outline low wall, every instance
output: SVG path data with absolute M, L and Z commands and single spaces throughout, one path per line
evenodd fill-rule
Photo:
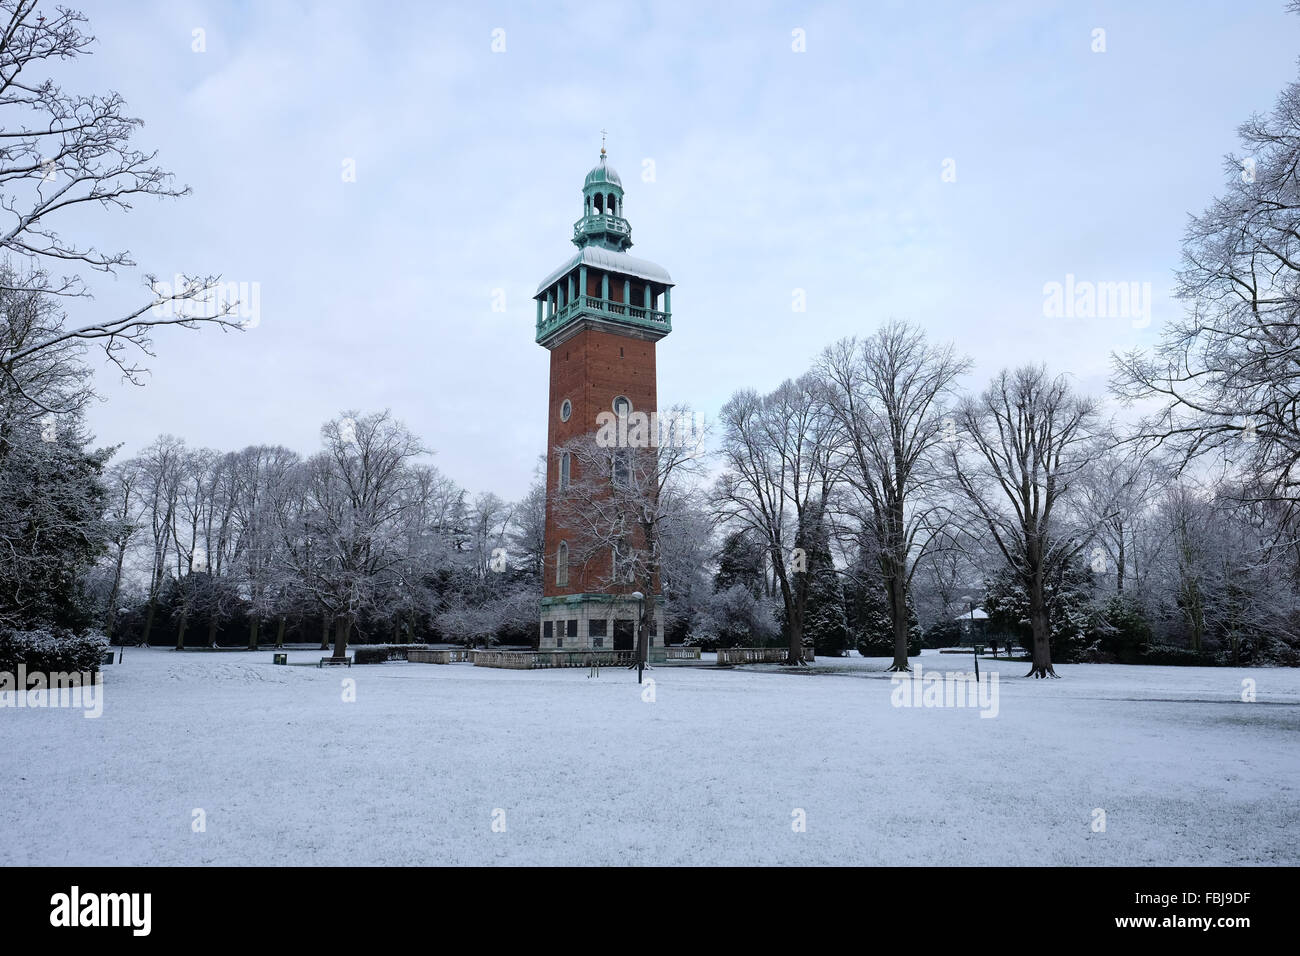
M 717 665 L 744 663 L 781 663 L 787 660 L 789 651 L 788 647 L 761 647 L 757 648 L 720 648 L 717 652 Z M 802 650 L 802 656 L 805 661 L 815 661 L 813 647 L 805 646 Z
M 629 650 L 612 650 L 581 649 L 575 650 L 506 651 L 478 650 L 470 652 L 475 666 L 515 669 L 538 669 L 568 667 L 611 666 L 628 666 L 634 663 L 635 653 Z
M 467 649 L 458 648 L 454 649 L 409 650 L 406 656 L 407 662 L 442 664 L 446 664 L 469 661 L 471 652 Z

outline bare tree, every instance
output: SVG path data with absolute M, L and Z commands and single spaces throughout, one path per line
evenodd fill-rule
M 167 576 L 169 558 L 174 548 L 173 530 L 181 477 L 181 463 L 185 450 L 183 442 L 171 436 L 162 436 L 136 457 L 141 477 L 137 502 L 140 509 L 138 523 L 148 531 L 148 562 L 147 605 L 142 642 L 148 646 L 156 614 L 158 599 Z
M 427 452 L 417 439 L 386 411 L 365 416 L 352 412 L 321 427 L 325 450 L 305 462 L 301 523 L 286 536 L 287 554 L 301 581 L 334 623 L 334 656 L 344 656 L 352 627 L 372 602 L 378 581 L 404 558 L 403 520 L 411 506 L 412 460 Z
M 1155 400 L 1161 408 L 1144 420 L 1135 437 L 1168 450 L 1180 468 L 1211 452 L 1244 468 L 1256 479 L 1241 486 L 1250 499 L 1282 501 L 1292 518 L 1288 525 L 1294 537 L 1300 458 L 1300 83 L 1292 83 L 1282 92 L 1271 115 L 1254 115 L 1238 129 L 1244 152 L 1224 157 L 1229 186 L 1201 215 L 1192 218 L 1184 239 L 1177 294 L 1189 304 L 1185 317 L 1169 323 L 1153 355 L 1135 351 L 1114 358 L 1113 389 L 1125 400 Z
M 133 539 L 139 530 L 135 496 L 142 477 L 138 461 L 128 460 L 110 469 L 107 480 L 109 505 L 106 520 L 112 565 L 111 583 L 105 610 L 105 637 L 111 643 L 118 613 L 118 604 L 123 578 L 125 561 Z
M 945 438 L 944 407 L 957 378 L 969 371 L 970 361 L 958 358 L 951 346 L 929 345 L 922 331 L 893 321 L 865 340 L 844 339 L 824 352 L 817 370 L 826 380 L 826 399 L 839 427 L 843 447 L 837 453 L 837 468 L 852 496 L 850 507 L 860 529 L 860 540 L 871 541 L 887 592 L 895 642 L 893 671 L 908 671 L 909 594 L 918 560 L 931 545 L 943 541 L 931 537 L 942 476 L 934 462 Z
M 89 372 L 82 360 L 86 346 L 78 342 L 68 342 L 31 352 L 25 361 L 17 363 L 0 375 L 0 435 L 20 421 L 37 422 L 57 410 L 66 414 L 80 411 L 92 397 Z M 18 274 L 9 263 L 0 261 L 0 355 L 24 353 L 37 343 L 48 341 L 62 330 L 65 317 L 57 301 L 38 288 L 20 287 Z
M 915 580 L 922 595 L 932 598 L 927 617 L 932 621 L 939 620 L 949 621 L 959 613 L 969 611 L 963 599 L 970 596 L 971 585 L 978 580 L 976 570 L 983 562 L 979 536 L 960 523 L 961 513 L 954 509 L 947 512 L 948 522 L 934 532 L 929 547 L 916 557 Z M 918 616 L 922 611 L 922 601 L 918 599 Z
M 249 618 L 248 649 L 258 648 L 261 623 L 283 601 L 285 564 L 280 549 L 281 540 L 275 504 L 288 490 L 289 473 L 299 465 L 299 455 L 281 446 L 249 446 L 229 458 L 227 474 L 230 486 L 227 507 L 222 509 L 219 539 L 231 549 L 232 570 L 246 599 Z M 277 631 L 277 643 L 282 642 L 282 625 Z M 280 625 L 284 623 L 284 609 L 280 609 Z
M 518 566 L 527 569 L 538 581 L 542 577 L 546 552 L 545 539 L 546 490 L 544 480 L 539 479 L 534 481 L 525 497 L 515 506 L 510 541 L 512 562 Z
M 207 574 L 209 556 L 200 542 L 212 498 L 210 487 L 217 479 L 218 454 L 210 449 L 185 450 L 179 457 L 176 503 L 172 511 L 171 537 L 174 544 L 177 589 L 180 605 L 177 609 L 176 650 L 182 651 L 194 597 L 197 573 Z
M 716 521 L 708 496 L 692 490 L 681 496 L 677 505 L 680 517 L 674 522 L 673 533 L 661 539 L 661 584 L 664 596 L 665 646 L 672 632 L 687 633 L 712 601 L 712 587 L 707 570 L 716 546 L 713 533 Z
M 464 490 L 432 465 L 411 465 L 406 504 L 403 508 L 401 558 L 389 567 L 379 583 L 383 615 L 392 628 L 395 641 L 402 641 L 406 635 L 413 635 L 418 623 L 432 621 L 440 608 L 438 584 L 448 570 L 457 564 L 457 549 L 464 525 Z
M 753 530 L 768 552 L 788 621 L 788 665 L 803 664 L 802 633 L 809 575 L 800 572 L 798 556 L 787 552 L 787 541 L 792 541 L 810 505 L 827 499 L 835 483 L 831 462 L 838 441 L 837 426 L 818 378 L 810 374 L 784 384 L 766 397 L 748 389 L 735 394 L 721 410 L 721 455 L 725 469 L 717 483 L 714 495 L 719 519 Z
M 92 293 L 81 274 L 74 271 L 52 281 L 47 270 L 85 269 L 108 274 L 135 265 L 126 251 L 107 252 L 63 236 L 58 225 L 88 208 L 129 210 L 136 197 L 182 197 L 190 192 L 154 163 L 156 154 L 135 149 L 130 142 L 142 121 L 127 115 L 121 95 L 68 93 L 44 73 L 57 64 L 86 55 L 95 38 L 85 31 L 87 19 L 75 10 L 59 7 L 50 18 L 40 14 L 36 0 L 0 0 L 0 128 L 0 210 L 9 220 L 0 224 L 0 251 L 13 260 L 0 274 L 0 291 L 64 300 L 88 298 Z M 193 328 L 203 323 L 238 329 L 238 301 L 223 301 L 217 276 L 184 276 L 174 288 L 146 275 L 149 299 L 125 314 L 49 328 L 16 342 L 0 338 L 0 378 L 40 406 L 43 399 L 26 390 L 27 367 L 79 343 L 96 341 L 127 379 L 138 382 L 141 370 L 133 353 L 151 354 L 150 332 L 154 327 L 171 325 Z M 46 411 L 63 412 L 66 406 L 42 405 Z
M 1081 504 L 1090 525 L 1096 529 L 1093 570 L 1108 575 L 1113 568 L 1116 594 L 1123 594 L 1130 579 L 1140 575 L 1144 519 L 1154 504 L 1159 486 L 1161 471 L 1139 449 L 1121 442 L 1117 435 L 1106 438 L 1105 448 L 1087 468 L 1080 480 Z
M 1075 394 L 1064 377 L 1051 377 L 1042 365 L 1001 372 L 979 397 L 964 399 L 956 414 L 963 441 L 951 446 L 949 463 L 957 484 L 973 510 L 973 516 L 985 529 L 1027 592 L 1033 641 L 1031 677 L 1056 677 L 1051 659 L 1048 584 L 1063 572 L 1069 560 L 1086 546 L 1091 536 L 1069 525 L 1065 507 L 1075 479 L 1084 470 L 1095 450 L 1097 409 L 1093 401 Z
M 481 582 L 492 572 L 493 555 L 503 548 L 507 539 L 508 529 L 513 517 L 513 507 L 492 492 L 480 492 L 473 500 L 469 516 L 471 524 L 471 549 L 474 577 Z

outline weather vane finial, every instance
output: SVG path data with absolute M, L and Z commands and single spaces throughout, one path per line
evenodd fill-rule
M 602 128 L 601 132 L 602 136 L 601 155 L 603 158 L 606 154 L 605 143 L 606 140 L 607 130 Z

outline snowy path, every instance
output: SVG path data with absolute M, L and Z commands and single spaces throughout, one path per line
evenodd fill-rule
M 766 864 L 1300 864 L 1300 670 L 1064 666 L 1062 681 L 1023 681 L 1024 665 L 980 663 L 1001 673 L 999 717 L 985 720 L 973 709 L 895 709 L 884 660 L 821 660 L 811 673 L 790 674 L 769 666 L 725 671 L 669 665 L 653 669 L 656 701 L 647 704 L 629 672 L 607 669 L 594 681 L 584 669 L 523 672 L 401 663 L 340 669 L 271 665 L 271 652 L 206 654 L 128 648 L 124 665 L 108 667 L 103 717 L 91 720 L 74 710 L 0 709 L 0 864 Z M 925 668 L 969 669 L 969 658 L 926 652 Z M 1258 703 L 1241 703 L 1242 678 L 1258 682 Z M 1094 807 L 1107 811 L 1107 832 L 1091 832 Z M 356 679 L 356 703 L 342 702 L 341 682 Z M 806 811 L 807 832 L 792 832 L 794 809 Z M 206 833 L 191 832 L 194 809 L 206 813 Z M 505 810 L 505 832 L 492 832 L 493 811 Z M 315 661 L 319 652 L 297 651 L 290 662 Z

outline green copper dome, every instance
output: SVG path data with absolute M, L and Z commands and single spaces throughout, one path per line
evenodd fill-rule
M 631 228 L 624 215 L 623 200 L 624 190 L 617 172 L 608 163 L 604 147 L 602 146 L 599 163 L 586 176 L 583 188 L 583 217 L 575 224 L 573 242 L 581 248 L 589 243 L 624 252 L 631 244 Z
M 584 190 L 587 186 L 602 184 L 611 184 L 622 188 L 621 179 L 615 170 L 607 163 L 604 149 L 602 148 L 600 162 L 588 172 L 584 182 Z

